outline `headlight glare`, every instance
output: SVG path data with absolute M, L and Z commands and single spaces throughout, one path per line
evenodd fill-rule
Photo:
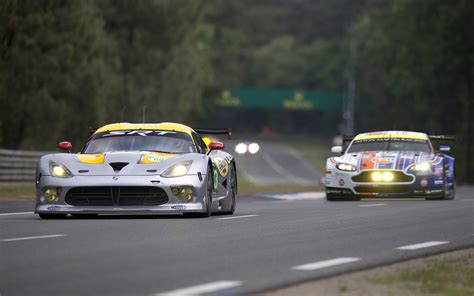
M 431 171 L 432 167 L 432 164 L 429 162 L 423 162 L 425 163 L 420 163 L 413 166 L 412 165 L 412 170 L 418 171 L 421 172 L 426 172 Z
M 59 164 L 53 163 L 50 164 L 50 169 L 51 175 L 55 177 L 66 178 L 72 177 L 72 175 L 68 169 L 64 166 Z
M 186 175 L 191 167 L 192 161 L 186 161 L 179 163 L 172 166 L 165 171 L 163 172 L 162 177 L 178 177 Z
M 373 172 L 371 176 L 373 181 L 378 182 L 382 181 L 383 177 L 382 173 L 380 172 Z
M 336 165 L 337 169 L 342 170 L 340 171 L 344 171 L 355 172 L 357 170 L 355 166 L 351 164 L 341 163 L 340 163 Z

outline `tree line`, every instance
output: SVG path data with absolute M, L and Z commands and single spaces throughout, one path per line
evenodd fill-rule
M 303 0 L 296 1 L 276 0 L 142 0 L 138 1 L 118 0 L 5 0 L 0 2 L 0 147 L 42 149 L 63 138 L 79 141 L 87 137 L 87 128 L 114 121 L 141 121 L 145 112 L 148 121 L 172 120 L 193 123 L 212 116 L 214 99 L 225 89 L 236 87 L 258 87 L 332 90 L 346 92 L 348 79 L 355 81 L 355 127 L 358 132 L 385 129 L 404 129 L 438 133 L 456 134 L 459 140 L 455 150 L 461 175 L 472 181 L 474 143 L 474 65 L 473 27 L 474 2 L 470 0 Z M 340 132 L 335 126 L 322 126 L 322 130 Z

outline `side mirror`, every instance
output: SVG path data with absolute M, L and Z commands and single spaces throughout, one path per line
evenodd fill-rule
M 337 153 L 339 154 L 343 153 L 343 149 L 342 146 L 334 146 L 331 148 L 331 152 L 333 153 Z
M 66 141 L 63 141 L 57 144 L 57 148 L 64 151 L 71 152 L 72 148 L 72 144 L 70 142 Z
M 440 145 L 442 146 L 439 146 L 438 152 L 450 152 L 451 150 L 450 146 Z
M 222 142 L 216 141 L 211 141 L 208 146 L 211 151 L 214 150 L 223 150 L 224 148 L 224 144 Z

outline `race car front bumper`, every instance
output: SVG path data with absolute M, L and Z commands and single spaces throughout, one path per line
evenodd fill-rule
M 326 172 L 326 195 L 329 197 L 352 197 L 356 198 L 375 197 L 422 197 L 439 198 L 444 196 L 442 175 L 434 174 L 424 174 L 420 175 L 412 174 L 397 170 L 389 170 L 397 177 L 391 182 L 375 182 L 363 177 L 363 173 L 359 172 L 348 172 L 332 171 Z
M 202 212 L 206 210 L 204 205 L 203 198 L 205 194 L 205 175 L 187 175 L 182 177 L 170 178 L 165 178 L 158 176 L 74 176 L 70 178 L 60 178 L 49 176 L 42 176 L 37 183 L 37 200 L 35 213 L 46 213 L 69 214 L 83 213 L 106 214 L 114 213 L 141 214 L 168 213 Z M 184 188 L 182 187 L 192 188 L 192 198 L 185 200 L 171 190 L 175 188 Z M 48 199 L 45 195 L 47 189 L 57 190 L 57 200 Z

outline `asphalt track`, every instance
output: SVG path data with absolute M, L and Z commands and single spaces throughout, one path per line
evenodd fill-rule
M 261 151 L 265 151 L 265 153 L 260 152 L 254 155 L 248 154 L 241 155 L 231 152 L 235 158 L 238 165 L 239 172 L 245 176 L 248 180 L 261 185 L 284 184 L 293 183 L 291 184 L 309 185 L 320 182 L 322 174 L 318 172 L 312 167 L 299 155 L 297 151 L 291 149 L 280 145 L 274 145 L 269 142 L 259 143 Z M 238 141 L 233 141 L 232 146 L 238 143 Z
M 0 292 L 2 296 L 11 295 L 152 295 L 165 294 L 174 295 L 211 293 L 230 295 L 247 294 L 302 281 L 466 247 L 474 246 L 474 187 L 459 188 L 457 197 L 454 201 L 390 200 L 366 200 L 359 202 L 327 202 L 317 193 L 300 195 L 241 197 L 235 216 L 213 216 L 207 219 L 187 219 L 179 217 L 140 216 L 136 217 L 109 216 L 93 219 L 42 220 L 30 213 L 32 205 L 19 203 L 0 204 L 3 213 L 0 217 Z

